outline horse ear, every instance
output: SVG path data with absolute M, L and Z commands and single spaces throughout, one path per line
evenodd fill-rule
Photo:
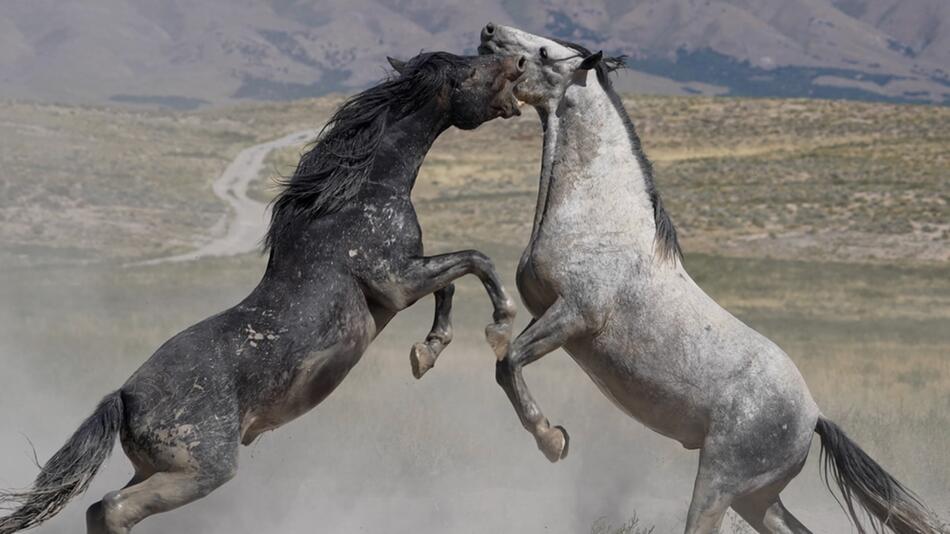
M 402 74 L 406 66 L 406 62 L 392 57 L 387 56 L 387 60 L 391 66 L 396 72 Z
M 578 70 L 589 70 L 593 69 L 600 63 L 603 58 L 603 51 L 599 51 L 586 57 L 582 62 L 578 68 Z

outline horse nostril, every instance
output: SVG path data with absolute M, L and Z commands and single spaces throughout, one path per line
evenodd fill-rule
M 516 81 L 522 76 L 525 70 L 526 60 L 525 56 L 521 55 L 516 59 L 512 56 L 505 57 L 503 60 L 502 67 L 503 68 L 505 77 L 510 81 Z
M 483 29 L 481 33 L 481 40 L 486 41 L 490 40 L 494 33 L 495 27 L 493 23 L 488 23 Z

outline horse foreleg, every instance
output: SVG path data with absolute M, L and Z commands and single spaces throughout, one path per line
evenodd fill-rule
M 586 331 L 587 326 L 582 314 L 562 299 L 558 299 L 543 315 L 535 320 L 512 343 L 506 355 L 496 363 L 496 380 L 506 393 L 514 408 L 524 428 L 534 436 L 539 448 L 552 463 L 563 458 L 568 454 L 569 438 L 565 428 L 558 426 L 552 427 L 529 391 L 522 375 L 523 366 L 531 363 L 562 346 L 570 340 Z
M 486 328 L 486 333 L 497 355 L 499 351 L 507 347 L 516 310 L 514 302 L 507 293 L 490 259 L 481 252 L 470 250 L 427 257 L 410 259 L 398 274 L 398 282 L 391 287 L 383 288 L 383 292 L 388 293 L 398 311 L 426 295 L 445 289 L 457 279 L 472 273 L 480 279 L 493 305 L 493 323 Z
M 435 306 L 433 324 L 424 342 L 415 343 L 410 354 L 410 360 L 413 374 L 417 379 L 422 377 L 424 373 L 434 366 L 436 360 L 443 349 L 452 341 L 451 311 L 454 292 L 454 283 L 434 292 Z

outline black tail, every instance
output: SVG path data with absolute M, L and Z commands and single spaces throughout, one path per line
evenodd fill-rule
M 872 459 L 836 425 L 823 417 L 819 417 L 815 432 L 821 437 L 821 463 L 822 475 L 830 491 L 832 478 L 840 491 L 847 510 L 860 534 L 866 533 L 854 505 L 855 500 L 867 512 L 873 533 L 883 532 L 885 527 L 898 534 L 939 534 L 944 533 L 935 516 L 922 504 L 918 498 Z
M 102 464 L 110 454 L 123 420 L 123 405 L 119 392 L 114 392 L 103 399 L 91 416 L 86 419 L 65 445 L 51 457 L 42 468 L 31 488 L 21 491 L 0 491 L 0 508 L 16 508 L 10 515 L 0 518 L 0 534 L 9 534 L 36 526 L 54 516 L 74 497 L 84 492 Z

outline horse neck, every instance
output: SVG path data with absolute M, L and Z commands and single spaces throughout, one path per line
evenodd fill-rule
M 546 214 L 554 216 L 559 212 L 583 214 L 587 222 L 577 227 L 579 233 L 588 232 L 595 234 L 622 232 L 625 238 L 652 250 L 656 229 L 652 204 L 645 180 L 645 172 L 622 116 L 625 111 L 614 103 L 604 87 L 597 81 L 595 72 L 590 72 L 586 84 L 571 84 L 557 112 L 541 116 L 544 123 L 544 143 L 541 184 L 535 226 L 536 233 Z
M 409 196 L 413 187 L 420 168 L 426 155 L 435 141 L 449 126 L 445 112 L 433 101 L 417 111 L 387 126 L 376 157 L 372 173 L 368 180 L 367 187 L 372 188 L 379 183 Z
M 435 102 L 431 102 L 419 110 L 397 121 L 387 124 L 375 156 L 372 169 L 355 202 L 373 202 L 394 197 L 409 198 L 420 168 L 426 154 L 440 134 L 448 128 L 448 122 L 445 112 L 439 108 Z M 276 258 L 279 250 L 281 256 L 295 255 L 314 246 L 321 246 L 322 239 L 309 239 L 298 236 L 294 239 L 287 239 L 270 250 L 268 273 L 276 269 Z M 309 225 L 302 225 L 300 232 L 309 233 Z M 284 262 L 295 268 L 295 262 Z

